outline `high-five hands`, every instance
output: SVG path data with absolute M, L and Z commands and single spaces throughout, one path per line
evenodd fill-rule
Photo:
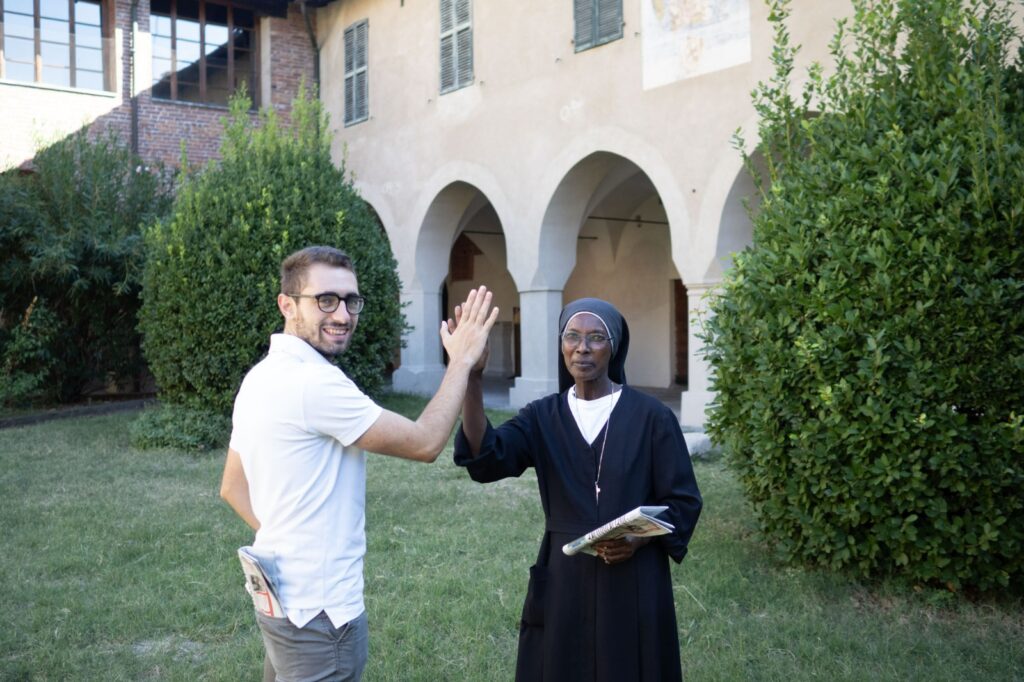
M 489 354 L 489 342 L 485 347 L 478 361 L 470 370 L 475 374 L 481 374 L 485 368 Z M 457 305 L 454 310 L 454 319 L 450 318 L 447 321 L 448 329 L 453 332 L 462 321 L 463 313 L 463 305 Z
M 452 363 L 464 363 L 474 370 L 486 363 L 488 335 L 497 318 L 499 311 L 497 307 L 491 308 L 493 295 L 484 285 L 470 291 L 465 302 L 455 308 L 455 320 L 442 321 L 440 331 L 442 342 Z

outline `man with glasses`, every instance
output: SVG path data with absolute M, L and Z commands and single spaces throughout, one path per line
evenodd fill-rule
M 281 291 L 276 300 L 285 321 L 284 333 L 271 335 L 270 353 L 247 373 L 235 401 L 232 433 L 220 494 L 257 533 L 250 552 L 256 556 L 275 587 L 283 614 L 255 612 L 269 659 L 264 678 L 285 681 L 302 679 L 359 680 L 367 658 L 368 638 L 363 598 L 365 451 L 432 463 L 447 442 L 462 404 L 471 370 L 482 356 L 498 310 L 491 308 L 492 294 L 482 287 L 469 293 L 459 325 L 451 332 L 444 321 L 439 328 L 450 362 L 438 391 L 415 422 L 375 405 L 331 360 L 347 349 L 365 304 L 350 257 L 333 247 L 312 246 L 290 255 L 281 265 Z

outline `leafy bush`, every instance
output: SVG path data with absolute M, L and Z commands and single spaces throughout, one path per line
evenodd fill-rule
M 852 24 L 841 25 L 832 46 L 837 72 L 827 79 L 815 65 L 802 98 L 790 96 L 790 78 L 794 55 L 785 27 L 788 1 L 770 3 L 776 38 L 774 79 L 754 92 L 765 171 L 752 246 L 737 256 L 706 326 L 717 401 L 709 415 L 712 438 L 726 446 L 768 538 L 794 559 L 868 576 L 900 576 L 909 581 L 988 589 L 1024 580 L 1024 179 L 1024 73 L 1006 7 L 995 0 L 856 1 Z M 853 41 L 852 55 L 842 47 L 849 36 Z
M 388 241 L 372 213 L 330 157 L 327 121 L 319 103 L 302 93 L 293 104 L 291 130 L 282 130 L 272 109 L 261 112 L 259 126 L 252 124 L 244 95 L 233 100 L 221 148 L 221 162 L 182 182 L 171 218 L 152 227 L 146 234 L 148 248 L 140 326 L 144 334 L 144 351 L 165 402 L 227 415 L 244 373 L 266 353 L 270 334 L 284 325 L 276 304 L 280 262 L 291 252 L 312 244 L 328 244 L 345 250 L 352 257 L 367 305 L 360 317 L 358 332 L 341 362 L 346 372 L 366 391 L 374 394 L 382 385 L 382 372 L 405 327 L 398 298 L 399 284 Z
M 48 309 L 56 316 L 59 332 L 49 350 L 56 359 L 52 375 L 55 396 L 64 401 L 76 400 L 88 386 L 104 385 L 109 381 L 137 381 L 142 365 L 139 334 L 136 329 L 143 251 L 141 226 L 168 212 L 172 187 L 162 169 L 147 167 L 111 133 L 93 140 L 82 130 L 40 151 L 34 159 L 35 173 L 23 177 L 12 171 L 0 175 L 0 246 L 5 254 L 0 270 L 0 328 L 10 328 L 37 296 L 46 300 Z
M 58 319 L 37 299 L 33 299 L 20 322 L 0 344 L 0 404 L 14 406 L 46 401 L 52 397 L 53 387 L 51 379 L 56 363 L 50 349 L 59 329 Z
M 190 451 L 197 451 L 226 448 L 229 440 L 231 428 L 231 421 L 229 417 L 206 410 L 200 410 L 172 404 L 163 404 L 145 409 L 140 416 L 129 425 L 129 435 L 134 446 L 144 449 L 164 447 Z

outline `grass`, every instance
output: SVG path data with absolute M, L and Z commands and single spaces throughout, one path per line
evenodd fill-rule
M 0 629 L 0 680 L 258 680 L 263 652 L 241 581 L 234 548 L 251 540 L 249 531 L 217 497 L 222 458 L 219 454 L 198 457 L 172 450 L 136 451 L 127 443 L 127 425 L 135 416 L 123 414 L 63 421 L 0 431 L 0 527 L 3 531 L 0 576 L 7 627 Z M 719 458 L 695 464 L 707 505 L 686 561 L 673 569 L 682 659 L 687 680 L 1024 680 L 1024 606 L 1011 598 L 972 602 L 944 592 L 916 592 L 889 585 L 866 586 L 827 574 L 779 565 L 757 534 L 734 477 Z M 542 519 L 533 476 L 481 487 L 452 465 L 449 451 L 433 466 L 372 455 L 368 475 L 366 597 L 371 629 L 371 657 L 365 680 L 512 680 L 520 605 L 541 535 Z M 415 415 L 422 401 L 398 396 L 388 406 Z

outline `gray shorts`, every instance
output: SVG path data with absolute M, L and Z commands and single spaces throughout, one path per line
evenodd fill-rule
M 338 628 L 334 627 L 326 613 L 321 612 L 302 628 L 298 628 L 286 618 L 269 618 L 256 613 L 267 655 L 276 673 L 276 682 L 359 682 L 368 657 L 368 623 L 366 612 Z

